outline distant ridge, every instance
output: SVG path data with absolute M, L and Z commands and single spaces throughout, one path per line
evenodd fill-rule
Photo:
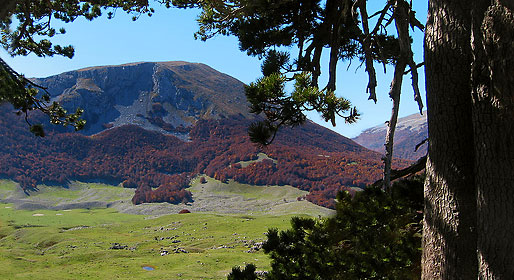
M 158 64 L 170 66 L 174 66 L 193 65 L 203 65 L 208 67 L 210 67 L 206 65 L 201 63 L 195 63 L 183 61 L 166 61 L 156 62 L 141 61 L 137 62 L 132 62 L 120 64 L 116 65 L 117 64 L 107 65 L 92 66 L 81 68 L 73 71 L 85 71 L 97 69 L 115 67 L 136 66 L 142 64 L 150 63 L 153 64 Z
M 428 137 L 428 128 L 426 115 L 426 111 L 421 115 L 418 113 L 414 114 L 398 119 L 394 140 L 394 147 L 393 149 L 394 157 L 412 160 L 416 160 L 425 155 L 427 151 L 427 144 L 425 144 L 415 151 L 415 146 L 426 138 Z M 354 141 L 367 148 L 382 153 L 386 152 L 385 151 L 384 145 L 387 128 L 385 124 L 383 124 L 365 130 L 358 136 L 352 139 Z

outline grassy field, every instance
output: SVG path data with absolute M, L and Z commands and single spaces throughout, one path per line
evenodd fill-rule
M 241 201 L 247 201 L 255 211 L 224 213 L 213 211 L 197 211 L 205 201 L 198 199 L 191 205 L 181 205 L 177 207 L 192 209 L 193 213 L 188 214 L 150 215 L 137 215 L 121 213 L 114 208 L 90 209 L 44 209 L 30 210 L 16 209 L 18 205 L 11 203 L 0 203 L 0 279 L 224 279 L 233 266 L 251 262 L 256 264 L 259 270 L 268 270 L 269 260 L 262 250 L 254 251 L 254 244 L 265 240 L 265 232 L 271 227 L 286 229 L 293 214 L 297 216 L 303 207 L 304 213 L 316 216 L 330 213 L 304 201 L 292 201 L 298 194 L 293 190 L 280 187 L 250 187 L 233 183 L 223 184 L 208 177 L 208 184 L 193 183 L 192 192 L 207 201 L 209 192 L 219 200 L 209 207 L 216 209 L 223 209 Z M 79 201 L 83 192 L 100 199 L 115 201 L 127 198 L 126 190 L 114 187 L 101 191 L 106 185 L 75 183 L 70 189 L 72 193 L 57 187 L 40 188 L 42 192 L 24 198 L 16 189 L 16 183 L 0 179 L 0 199 L 16 198 L 15 202 L 35 200 L 53 202 L 54 206 L 67 201 Z M 153 269 L 149 272 L 142 267 Z
M 206 177 L 207 183 L 201 185 L 199 177 L 192 181 L 192 186 L 189 190 L 193 193 L 193 198 L 195 199 L 190 208 L 193 211 L 205 211 L 223 213 L 246 213 L 276 215 L 283 215 L 306 214 L 314 216 L 322 215 L 323 216 L 331 215 L 333 211 L 313 204 L 307 201 L 299 201 L 296 199 L 309 193 L 290 186 L 256 186 L 238 183 L 231 180 L 227 183 L 223 183 L 210 177 Z
M 242 168 L 246 167 L 252 163 L 256 162 L 260 162 L 264 160 L 265 159 L 269 159 L 273 161 L 275 163 L 277 163 L 277 160 L 271 158 L 267 155 L 266 154 L 261 152 L 257 154 L 258 158 L 256 160 L 244 161 L 237 162 L 242 165 L 241 166 Z

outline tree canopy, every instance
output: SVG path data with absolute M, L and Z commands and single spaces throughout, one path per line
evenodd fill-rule
M 286 122 L 297 118 L 300 109 L 317 108 L 326 120 L 335 125 L 335 115 L 350 111 L 346 121 L 354 121 L 358 115 L 356 111 L 351 110 L 351 106 L 340 106 L 330 98 L 336 89 L 336 69 L 338 62 L 356 60 L 361 63 L 365 63 L 369 78 L 367 89 L 369 99 L 376 100 L 376 78 L 374 62 L 385 64 L 395 64 L 400 56 L 400 41 L 398 37 L 391 34 L 389 26 L 395 21 L 397 7 L 403 6 L 406 10 L 407 15 L 402 15 L 410 26 L 423 29 L 423 25 L 415 18 L 415 13 L 406 1 L 388 1 L 383 9 L 369 17 L 366 6 L 366 1 L 241 1 L 199 1 L 183 0 L 173 2 L 180 7 L 197 7 L 203 9 L 198 19 L 200 26 L 196 36 L 204 41 L 218 34 L 236 36 L 239 41 L 240 49 L 248 54 L 265 58 L 262 69 L 264 77 L 254 84 L 278 83 L 282 84 L 288 81 L 294 81 L 298 84 L 304 83 L 301 88 L 315 87 L 320 89 L 317 95 L 330 109 L 312 105 L 312 91 L 306 92 L 302 104 L 307 106 L 298 106 L 297 113 L 283 118 Z M 270 91 L 266 100 L 276 104 L 276 98 L 284 95 L 280 86 L 272 96 Z M 328 83 L 323 87 L 319 87 L 320 72 L 328 70 Z M 328 51 L 329 59 L 326 69 L 322 64 L 322 55 Z M 282 47 L 295 47 L 296 55 L 290 51 L 276 51 Z M 376 18 L 376 23 L 370 31 L 368 18 Z M 293 75 L 308 71 L 310 78 L 306 79 L 305 75 L 298 77 Z M 418 91 L 415 99 L 422 106 Z M 282 99 L 285 106 L 291 99 Z M 256 95 L 256 91 L 252 90 L 249 97 Z M 416 73 L 416 65 L 408 63 L 413 68 Z M 297 90 L 290 96 L 299 95 Z M 276 73 L 281 73 L 273 77 L 268 77 Z

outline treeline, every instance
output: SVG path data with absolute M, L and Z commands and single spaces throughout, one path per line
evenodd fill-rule
M 310 192 L 307 199 L 319 205 L 333 207 L 336 193 L 342 189 L 354 186 L 363 186 L 380 177 L 382 165 L 379 154 L 366 150 L 344 137 L 311 123 L 301 127 L 281 131 L 274 144 L 262 149 L 251 143 L 247 135 L 248 120 L 240 116 L 215 120 L 200 120 L 190 130 L 190 141 L 185 142 L 176 137 L 150 131 L 131 125 L 110 129 L 94 136 L 86 136 L 76 133 L 62 133 L 54 130 L 49 124 L 46 128 L 47 136 L 39 139 L 29 132 L 27 124 L 5 105 L 0 107 L 0 176 L 12 178 L 25 190 L 33 189 L 40 183 L 65 185 L 71 180 L 102 180 L 136 189 L 133 203 L 154 202 L 176 203 L 192 201 L 191 193 L 186 190 L 190 178 L 198 174 L 206 174 L 221 181 L 234 180 L 238 182 L 257 185 L 290 185 Z M 253 162 L 244 168 L 239 162 L 256 160 L 258 152 L 264 152 L 271 158 Z M 398 164 L 405 165 L 405 161 Z

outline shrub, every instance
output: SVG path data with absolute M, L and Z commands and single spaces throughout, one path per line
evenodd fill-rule
M 227 280 L 257 280 L 261 278 L 258 278 L 255 272 L 256 271 L 256 267 L 252 264 L 247 264 L 243 270 L 240 269 L 240 267 L 234 267 L 231 272 L 227 277 Z

